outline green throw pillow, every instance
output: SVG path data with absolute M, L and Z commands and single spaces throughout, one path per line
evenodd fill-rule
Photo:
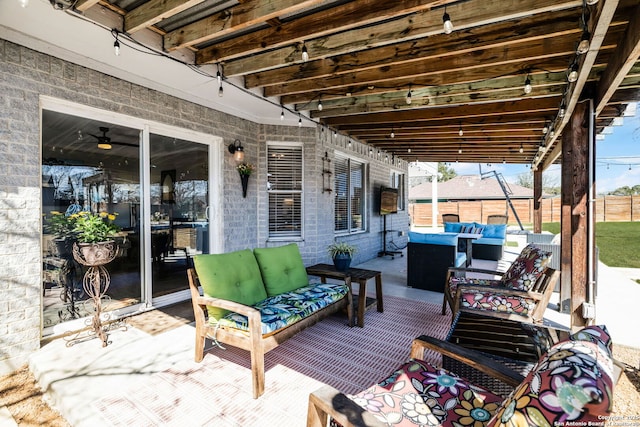
M 307 274 L 297 244 L 293 243 L 284 246 L 269 248 L 255 248 L 254 253 L 259 266 L 268 296 L 272 296 L 291 291 L 307 285 L 309 283 Z
M 246 249 L 239 251 L 221 254 L 209 254 L 197 255 L 193 257 L 194 265 L 200 281 L 205 296 L 224 299 L 251 306 L 267 297 L 257 262 L 251 250 Z M 208 307 L 209 316 L 217 321 L 229 312 L 218 307 Z

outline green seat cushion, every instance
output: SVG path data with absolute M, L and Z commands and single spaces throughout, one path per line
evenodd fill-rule
M 203 289 L 204 295 L 208 297 L 219 298 L 251 306 L 266 298 L 267 294 L 263 284 L 258 264 L 252 251 L 248 249 L 234 252 L 221 254 L 209 254 L 197 255 L 193 257 L 194 265 Z M 228 311 L 220 308 L 208 306 L 208 312 L 211 319 L 217 321 L 226 315 Z
M 270 248 L 254 248 L 254 254 L 258 264 L 266 290 L 268 296 L 273 296 L 292 291 L 309 284 L 308 277 L 297 244 L 293 243 L 287 245 Z

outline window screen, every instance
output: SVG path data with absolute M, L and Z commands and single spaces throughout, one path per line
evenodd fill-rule
M 303 174 L 302 161 L 302 146 L 296 146 L 269 144 L 267 148 L 268 178 L 267 186 L 269 203 L 269 237 L 289 238 L 302 236 L 302 220 L 303 216 L 302 207 Z

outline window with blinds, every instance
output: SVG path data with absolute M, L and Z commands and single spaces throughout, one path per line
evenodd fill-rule
M 302 237 L 302 220 L 303 216 L 302 207 L 303 172 L 303 151 L 301 145 L 289 145 L 267 144 L 267 169 L 268 179 L 267 186 L 269 205 L 269 238 L 289 238 Z
M 335 231 L 345 233 L 361 231 L 365 229 L 365 164 L 346 157 L 337 156 L 335 160 L 334 172 L 335 174 Z

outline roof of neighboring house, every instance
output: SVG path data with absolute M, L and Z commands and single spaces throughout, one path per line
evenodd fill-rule
M 497 179 L 492 177 L 483 179 L 478 175 L 463 175 L 437 184 L 437 198 L 441 200 L 473 200 L 502 199 L 506 198 Z M 409 188 L 409 200 L 423 200 L 432 198 L 432 183 L 428 182 Z M 510 191 L 509 197 L 521 199 L 533 197 L 533 189 L 528 188 L 513 184 L 507 184 L 507 191 Z

